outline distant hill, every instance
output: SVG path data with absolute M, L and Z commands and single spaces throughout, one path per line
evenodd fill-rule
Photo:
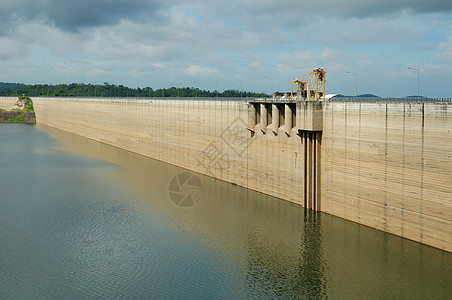
M 358 95 L 358 97 L 369 98 L 380 98 L 379 96 L 372 94 L 360 94 L 362 95 Z
M 14 89 L 26 86 L 25 84 L 21 83 L 8 83 L 0 82 L 0 90 L 10 89 Z
M 373 94 L 362 94 L 357 96 L 359 98 L 380 98 L 380 97 Z M 346 97 L 347 98 L 352 98 L 356 96 L 342 95 L 340 94 L 335 97 L 337 98 L 342 98 Z

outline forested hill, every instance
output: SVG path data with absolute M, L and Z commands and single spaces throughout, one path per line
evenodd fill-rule
M 26 86 L 24 85 L 26 84 L 18 83 L 8 83 L 0 82 L 0 90 L 11 89 L 16 89 L 22 87 Z
M 120 85 L 115 85 L 107 83 L 100 85 L 73 83 L 71 84 L 47 85 L 48 84 L 28 85 L 21 85 L 4 89 L 0 89 L 0 96 L 19 96 L 24 95 L 33 97 L 40 96 L 71 97 L 250 97 L 254 98 L 259 97 L 268 97 L 268 95 L 262 93 L 248 92 L 236 90 L 226 90 L 222 92 L 201 90 L 197 88 L 188 87 L 180 88 L 173 87 L 169 88 L 155 90 L 150 87 L 140 88 L 131 88 Z

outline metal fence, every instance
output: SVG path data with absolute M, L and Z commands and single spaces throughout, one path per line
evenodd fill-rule
M 256 98 L 244 97 L 240 98 L 240 97 L 185 97 L 53 97 L 46 96 L 42 97 L 30 97 L 37 99 L 48 99 L 64 101 L 75 101 L 98 102 L 119 102 L 148 103 L 154 100 L 175 101 L 235 101 L 239 102 L 241 101 L 245 102 L 254 100 Z M 0 99 L 5 98 L 18 98 L 16 97 L 0 97 Z
M 237 97 L 234 98 L 226 97 L 154 97 L 149 98 L 147 97 L 107 97 L 33 97 L 34 98 L 45 98 L 68 101 L 86 101 L 109 102 L 142 102 L 146 103 L 155 100 L 168 100 L 213 101 L 235 101 L 258 102 L 268 102 L 272 103 L 276 102 L 283 103 L 306 102 L 307 100 L 303 98 L 302 99 L 292 100 L 288 98 L 255 98 L 245 97 L 241 98 Z M 452 98 L 439 98 L 419 97 L 391 98 L 369 97 L 336 97 L 325 100 L 327 102 L 432 102 L 447 103 L 452 102 Z M 15 99 L 18 97 L 0 97 L 0 100 L 4 100 L 13 98 Z
M 369 97 L 336 97 L 328 100 L 326 101 L 343 102 L 452 102 L 452 98 L 440 98 L 416 97 L 394 98 L 389 98 Z

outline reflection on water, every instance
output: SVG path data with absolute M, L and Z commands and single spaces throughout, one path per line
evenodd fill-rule
M 258 231 L 250 233 L 247 249 L 248 249 L 247 256 L 248 263 L 247 270 L 247 279 L 250 289 L 254 290 L 254 294 L 258 294 L 262 293 L 273 298 L 279 298 L 283 299 L 303 297 L 310 299 L 322 299 L 326 297 L 327 293 L 326 289 L 327 283 L 324 274 L 324 262 L 322 246 L 321 218 L 321 214 L 312 211 L 304 210 L 300 220 L 303 225 L 300 232 L 299 244 L 294 244 L 291 252 L 286 246 L 274 248 L 268 246 L 274 244 Z
M 0 127 L 0 237 L 0 298 L 76 298 L 80 299 L 117 298 L 304 298 L 433 298 L 440 299 L 451 297 L 452 255 L 447 253 L 324 214 L 307 211 L 296 205 L 197 174 L 191 174 L 200 180 L 191 186 L 203 187 L 196 205 L 188 207 L 177 206 L 168 192 L 175 191 L 173 179 L 188 171 L 44 126 L 32 127 L 8 124 Z M 189 193 L 181 184 L 179 194 Z
M 302 287 L 302 294 L 307 296 L 311 299 L 316 297 L 323 298 L 326 294 L 326 280 L 324 274 L 324 267 L 322 237 L 321 214 L 309 211 L 305 211 L 304 218 L 304 229 L 303 242 L 301 246 L 300 269 L 300 282 L 296 285 Z

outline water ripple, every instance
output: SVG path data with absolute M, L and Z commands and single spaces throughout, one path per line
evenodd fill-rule
M 185 210 L 174 206 L 167 195 L 168 182 L 183 170 L 110 147 L 71 136 L 67 140 L 77 142 L 76 147 L 69 143 L 66 148 L 88 149 L 91 156 L 64 153 L 53 148 L 55 142 L 36 127 L 11 126 L 12 134 L 1 135 L 6 146 L 0 148 L 0 299 L 187 299 L 253 299 L 382 298 L 419 298 L 444 299 L 452 295 L 452 255 L 330 216 L 307 212 L 301 208 L 274 198 L 199 176 L 206 190 L 205 197 L 194 207 Z M 64 140 L 66 135 L 59 132 L 58 137 Z M 0 126 L 0 134 L 7 129 Z M 20 155 L 28 158 L 21 162 Z

